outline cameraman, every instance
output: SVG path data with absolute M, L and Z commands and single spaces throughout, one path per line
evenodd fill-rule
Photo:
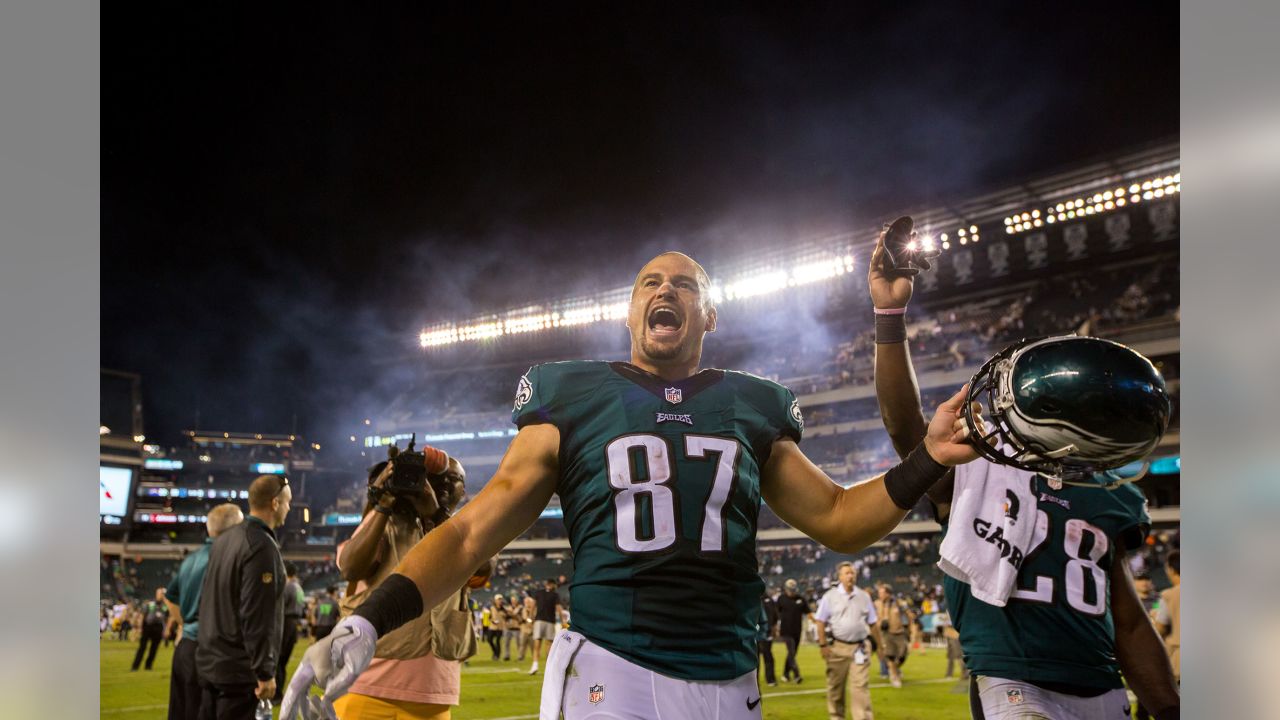
M 420 455 L 412 452 L 412 442 L 404 454 L 389 448 L 390 460 L 374 466 L 369 473 L 369 496 L 362 521 L 352 538 L 338 547 L 338 568 L 354 590 L 342 601 L 342 615 L 350 614 L 396 567 L 405 554 L 449 515 L 464 496 L 465 472 L 460 464 L 435 448 L 425 447 Z M 377 641 L 374 660 L 348 693 L 334 704 L 339 717 L 349 719 L 380 717 L 449 719 L 451 706 L 458 704 L 460 688 L 460 662 L 474 652 L 475 642 L 465 588 L 437 608 Z M 395 474 L 403 471 L 409 458 L 427 466 L 426 482 L 421 482 L 421 469 L 414 465 L 406 475 L 419 474 L 417 479 L 407 480 Z

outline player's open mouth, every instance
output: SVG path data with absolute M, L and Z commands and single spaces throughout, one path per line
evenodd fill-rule
M 651 310 L 648 317 L 648 327 L 650 336 L 657 338 L 670 337 L 675 336 L 683 325 L 683 321 L 679 315 L 672 307 L 658 307 Z

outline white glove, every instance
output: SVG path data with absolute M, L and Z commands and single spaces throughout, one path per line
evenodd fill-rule
M 339 622 L 328 636 L 316 643 L 306 651 L 289 684 L 281 705 L 280 720 L 297 720 L 300 713 L 303 720 L 337 720 L 333 702 L 346 693 L 358 677 L 369 665 L 374 655 L 377 633 L 369 622 L 362 617 L 351 615 Z M 308 695 L 312 682 L 323 689 L 323 696 L 319 698 Z

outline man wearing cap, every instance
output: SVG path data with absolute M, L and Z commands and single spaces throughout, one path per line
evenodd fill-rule
M 854 570 L 851 563 L 843 562 L 836 566 L 838 583 L 825 593 L 814 616 L 820 650 L 827 665 L 827 697 L 828 713 L 831 720 L 844 720 L 846 705 L 846 680 L 848 687 L 848 704 L 853 720 L 872 720 L 872 712 L 869 688 L 870 649 L 868 638 L 875 638 L 878 646 L 883 647 L 877 625 L 876 609 L 870 594 L 854 585 Z
M 201 714 L 207 720 L 244 720 L 253 716 L 259 699 L 273 698 L 283 625 L 284 567 L 274 529 L 283 525 L 291 504 L 291 490 L 284 476 L 261 475 L 249 487 L 250 516 L 218 537 L 212 546 L 200 596 L 198 642 L 196 660 L 203 692 Z
M 776 609 L 779 617 L 778 636 L 784 643 L 786 650 L 783 675 L 783 682 L 795 681 L 799 685 L 803 680 L 796 659 L 796 654 L 803 632 L 803 619 L 811 614 L 808 602 L 799 594 L 797 580 L 787 579 L 784 584 L 784 593 L 778 596 L 776 603 Z

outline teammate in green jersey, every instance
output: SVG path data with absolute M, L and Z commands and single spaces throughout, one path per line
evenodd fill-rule
M 717 327 L 706 271 L 683 253 L 663 253 L 645 265 L 635 279 L 627 322 L 632 340 L 630 363 L 569 362 L 536 366 L 520 380 L 513 416 L 520 428 L 494 477 L 469 505 L 416 546 L 389 579 L 327 638 L 308 651 L 290 686 L 280 717 L 292 720 L 296 707 L 324 714 L 367 665 L 376 638 L 434 606 L 468 579 L 470 572 L 532 525 L 553 494 L 559 492 L 575 558 L 572 627 L 557 638 L 548 661 L 543 693 L 543 716 L 684 717 L 760 718 L 761 712 L 755 677 L 755 623 L 761 588 L 754 551 L 759 503 L 764 499 L 781 519 L 839 553 L 854 553 L 888 534 L 948 467 L 976 459 L 959 416 L 963 392 L 941 405 L 911 458 L 878 479 L 846 489 L 834 483 L 798 449 L 803 419 L 793 394 L 779 385 L 744 373 L 699 369 L 704 335 Z M 324 702 L 303 699 L 312 680 L 325 687 Z
M 974 718 L 1080 720 L 1130 716 L 1121 675 L 1146 707 L 1161 709 L 1156 718 L 1177 718 L 1179 698 L 1168 660 L 1135 591 L 1124 553 L 1141 545 L 1149 523 L 1142 492 L 1130 484 L 1113 490 L 1065 485 L 1053 488 L 1043 476 L 1013 467 L 997 466 L 988 470 L 1015 474 L 1017 481 L 1029 483 L 1038 504 L 1031 519 L 1036 528 L 1007 605 L 1000 607 L 975 598 L 968 584 L 948 576 L 943 584 L 953 625 L 960 634 L 965 663 L 971 673 L 971 710 Z M 877 316 L 875 382 L 884 423 L 898 452 L 905 455 L 927 431 L 901 319 L 912 293 L 913 277 L 885 270 L 883 240 L 877 247 L 869 266 L 868 283 Z M 955 479 L 961 472 L 980 472 L 984 459 L 954 471 L 927 493 L 946 532 L 972 531 L 947 525 Z M 999 517 L 974 521 L 997 526 Z

